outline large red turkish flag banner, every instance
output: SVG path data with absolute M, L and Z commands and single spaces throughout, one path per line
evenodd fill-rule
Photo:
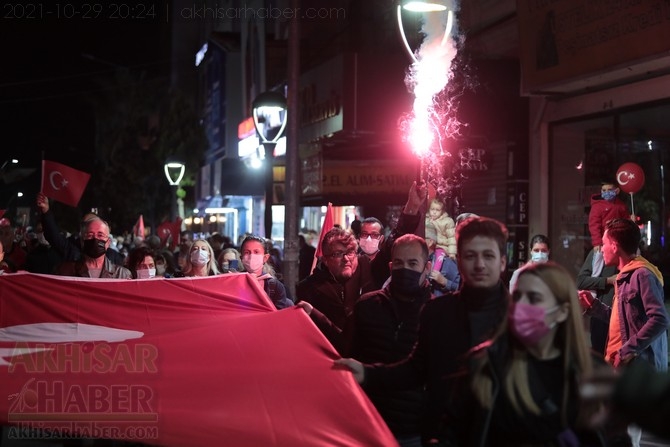
M 42 182 L 41 191 L 48 197 L 73 207 L 77 206 L 82 195 L 90 178 L 90 174 L 53 161 L 42 160 Z
M 244 273 L 201 278 L 106 280 L 17 273 L 0 275 L 0 423 L 11 426 L 5 429 L 10 438 L 44 437 L 53 439 L 75 437 L 123 439 L 154 445 L 175 446 L 392 446 L 397 443 L 349 371 L 332 367 L 337 354 L 302 309 L 297 307 L 276 311 L 256 279 Z

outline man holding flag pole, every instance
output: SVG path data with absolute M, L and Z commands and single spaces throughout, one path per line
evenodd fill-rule
M 50 212 L 49 198 L 56 200 L 73 207 L 77 206 L 90 178 L 90 174 L 53 161 L 43 160 L 41 191 L 37 196 L 36 203 L 37 207 L 41 213 L 41 219 L 45 238 L 61 257 L 63 261 L 77 261 L 81 259 L 81 247 L 78 234 L 72 238 L 65 237 L 61 232 L 56 222 L 53 212 Z M 108 249 L 106 254 L 114 264 L 121 265 L 123 261 L 119 254 L 112 249 Z M 82 220 L 81 225 L 98 216 L 93 213 L 87 213 Z
M 313 317 L 318 326 L 333 345 L 340 350 L 346 344 L 346 340 L 341 340 L 340 334 L 356 303 L 362 294 L 369 291 L 381 289 L 383 283 L 390 275 L 390 267 L 391 249 L 395 240 L 403 234 L 414 232 L 422 221 L 421 208 L 427 197 L 426 184 L 413 182 L 397 228 L 385 241 L 375 259 L 371 261 L 364 255 L 358 255 L 358 242 L 352 233 L 346 230 L 333 227 L 332 210 L 330 206 L 323 224 L 316 255 L 321 257 L 312 274 L 296 285 L 296 304 L 307 302 L 330 321 L 325 322 Z

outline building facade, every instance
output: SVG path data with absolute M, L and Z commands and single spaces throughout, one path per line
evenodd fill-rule
M 666 198 L 668 184 L 663 167 L 668 155 L 668 138 L 664 124 L 670 80 L 669 34 L 670 6 L 654 0 L 618 3 L 586 1 L 540 2 L 529 0 L 486 0 L 461 3 L 458 17 L 461 59 L 463 83 L 472 75 L 473 87 L 460 96 L 459 117 L 467 125 L 462 135 L 449 149 L 458 204 L 450 203 L 452 212 L 469 211 L 505 221 L 512 235 L 508 249 L 511 271 L 528 258 L 528 239 L 539 232 L 548 235 L 552 243 L 552 258 L 576 273 L 591 246 L 587 223 L 591 195 L 598 192 L 601 180 L 615 178 L 620 166 L 630 161 L 639 165 L 645 173 L 644 186 L 633 194 L 620 195 L 635 214 L 644 233 L 646 253 L 666 271 L 665 244 L 668 221 Z M 353 206 L 362 217 L 375 216 L 383 219 L 405 201 L 407 186 L 417 177 L 418 161 L 409 154 L 396 125 L 399 117 L 411 108 L 403 77 L 411 61 L 404 54 L 395 19 L 395 5 L 380 1 L 360 2 L 329 2 L 347 17 L 302 20 L 299 108 L 295 113 L 300 121 L 301 206 L 318 209 L 328 203 Z M 241 29 L 242 97 L 238 124 L 250 115 L 249 105 L 255 94 L 286 82 L 285 44 L 288 19 L 280 18 L 258 24 Z M 268 73 L 273 82 L 257 82 L 251 73 Z M 280 168 L 274 181 L 282 182 Z

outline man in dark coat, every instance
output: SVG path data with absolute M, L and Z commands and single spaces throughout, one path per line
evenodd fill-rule
M 369 276 L 363 277 L 364 269 L 359 269 L 359 260 L 357 256 L 358 244 L 352 233 L 344 229 L 335 227 L 326 233 L 323 238 L 321 244 L 323 254 L 319 263 L 312 274 L 297 284 L 296 289 L 297 304 L 302 301 L 309 303 L 328 320 L 327 324 L 332 328 L 327 328 L 315 321 L 324 334 L 335 347 L 339 349 L 341 345 L 340 333 L 353 309 L 355 303 L 360 297 L 365 284 L 369 281 Z
M 394 243 L 391 258 L 391 280 L 388 286 L 383 289 L 365 294 L 355 305 L 351 325 L 351 347 L 348 354 L 364 363 L 392 363 L 402 360 L 410 354 L 418 336 L 419 317 L 421 309 L 431 296 L 431 287 L 427 277 L 431 270 L 427 245 L 424 239 L 411 233 L 397 239 Z M 421 385 L 409 389 L 397 390 L 366 390 L 371 400 L 401 445 L 417 445 L 420 441 L 420 418 L 423 412 L 425 395 Z
M 472 217 L 461 222 L 457 227 L 457 259 L 463 285 L 459 292 L 442 296 L 428 301 L 421 312 L 418 340 L 410 355 L 399 363 L 367 365 L 353 359 L 341 359 L 336 362 L 352 370 L 356 379 L 367 391 L 405 389 L 415 386 L 425 386 L 428 398 L 427 409 L 423 422 L 422 435 L 426 444 L 452 439 L 452 432 L 457 426 L 459 400 L 455 398 L 455 385 L 465 366 L 465 356 L 470 349 L 491 338 L 505 319 L 509 302 L 508 292 L 500 277 L 506 266 L 506 247 L 508 232 L 502 223 L 492 219 L 481 217 Z

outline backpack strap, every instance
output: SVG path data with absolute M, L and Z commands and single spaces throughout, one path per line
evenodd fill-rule
M 273 277 L 266 279 L 266 281 L 267 288 L 266 292 L 271 300 L 272 301 L 274 302 L 276 294 L 277 286 L 276 282 L 277 280 Z

